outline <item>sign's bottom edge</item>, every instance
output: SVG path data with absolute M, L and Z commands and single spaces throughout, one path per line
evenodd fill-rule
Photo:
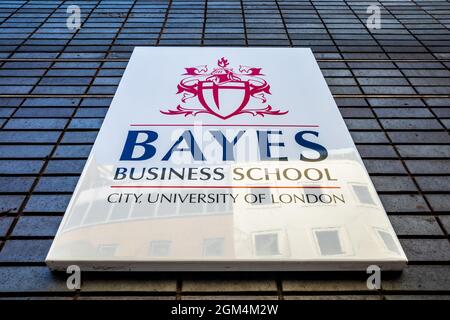
M 51 261 L 47 260 L 45 264 L 53 271 L 66 271 L 69 266 L 75 265 L 79 267 L 81 271 L 96 272 L 121 272 L 125 271 L 134 272 L 251 272 L 255 271 L 260 272 L 266 272 L 301 271 L 305 272 L 326 271 L 362 271 L 366 272 L 369 266 L 377 266 L 383 271 L 401 271 L 407 266 L 407 260 L 373 261 L 330 261 L 274 262 L 262 261 L 242 262 L 188 262 L 184 261 L 174 262 L 161 262 L 101 261 Z

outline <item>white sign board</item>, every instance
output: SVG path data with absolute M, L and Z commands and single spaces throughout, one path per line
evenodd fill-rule
M 241 48 L 152 48 L 135 48 L 46 260 L 51 269 L 63 270 L 73 263 L 85 270 L 133 270 L 160 271 L 193 270 L 201 271 L 224 270 L 363 270 L 374 263 L 384 270 L 403 269 L 407 260 L 313 55 L 309 49 Z

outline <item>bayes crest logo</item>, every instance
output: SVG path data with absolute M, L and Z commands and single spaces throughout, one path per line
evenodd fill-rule
M 264 117 L 265 115 L 276 116 L 287 114 L 289 111 L 281 111 L 273 108 L 267 101 L 266 95 L 271 95 L 270 86 L 265 80 L 260 68 L 249 67 L 240 65 L 236 70 L 230 67 L 227 59 L 223 57 L 217 61 L 217 66 L 210 71 L 207 65 L 185 68 L 184 78 L 179 82 L 177 94 L 181 95 L 181 103 L 174 109 L 170 109 L 166 111 L 160 110 L 161 113 L 168 115 L 174 115 L 195 116 L 201 114 L 208 114 L 219 118 L 225 120 L 238 115 L 247 114 Z

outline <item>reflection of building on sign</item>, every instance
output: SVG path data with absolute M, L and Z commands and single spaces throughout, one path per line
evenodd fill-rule
M 301 49 L 183 48 L 137 48 L 134 52 L 104 122 L 47 258 L 48 266 L 61 270 L 68 264 L 77 264 L 85 270 L 253 270 L 366 270 L 368 265 L 375 264 L 385 269 L 400 269 L 406 264 L 406 258 L 351 138 L 310 50 Z M 153 74 L 164 74 L 164 82 L 159 78 Z

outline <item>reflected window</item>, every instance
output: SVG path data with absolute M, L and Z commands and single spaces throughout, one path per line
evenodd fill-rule
M 398 247 L 394 239 L 390 233 L 385 231 L 379 230 L 377 230 L 377 231 L 384 243 L 387 249 L 398 254 L 400 254 Z
M 340 255 L 345 253 L 342 247 L 339 231 L 338 229 L 330 229 L 326 230 L 316 230 L 315 235 L 319 246 L 320 254 L 325 256 L 332 255 Z
M 254 236 L 255 252 L 257 256 L 263 256 L 280 255 L 278 235 L 277 233 L 266 233 L 264 234 L 257 234 Z
M 160 240 L 158 241 L 152 241 L 150 244 L 150 256 L 161 257 L 169 256 L 170 254 L 171 248 L 171 244 L 172 242 L 168 240 Z
M 373 199 L 367 186 L 363 185 L 352 185 L 354 192 L 358 199 L 361 203 L 366 204 L 375 205 L 375 203 Z
M 225 239 L 223 238 L 209 238 L 203 240 L 203 256 L 224 256 Z
M 116 251 L 118 247 L 118 244 L 102 244 L 97 246 L 97 256 L 102 257 L 111 257 L 115 256 Z

